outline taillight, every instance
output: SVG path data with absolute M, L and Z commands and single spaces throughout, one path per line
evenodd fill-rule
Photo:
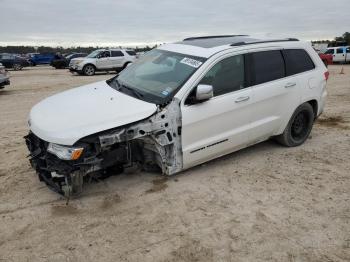
M 329 71 L 326 71 L 324 74 L 326 82 L 328 80 L 329 76 Z

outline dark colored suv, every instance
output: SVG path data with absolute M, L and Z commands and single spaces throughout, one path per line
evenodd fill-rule
M 0 62 L 5 68 L 9 69 L 18 70 L 22 70 L 23 67 L 29 66 L 29 64 L 27 60 L 23 58 L 13 54 L 2 53 L 1 55 L 0 53 Z
M 55 58 L 55 54 L 51 53 L 41 53 L 39 54 L 32 54 L 29 59 L 31 65 L 35 66 L 41 64 L 50 64 L 53 59 Z
M 57 69 L 61 69 L 68 68 L 69 64 L 71 60 L 71 59 L 75 58 L 84 57 L 88 54 L 85 53 L 74 53 L 70 54 L 65 57 L 57 57 L 49 64 L 53 67 Z

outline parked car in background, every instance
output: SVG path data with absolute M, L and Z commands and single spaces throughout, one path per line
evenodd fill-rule
M 55 54 L 51 53 L 45 53 L 41 54 L 34 54 L 30 55 L 29 61 L 32 66 L 34 66 L 42 64 L 50 64 L 53 59 L 55 58 Z
M 94 51 L 87 56 L 83 58 L 75 58 L 71 60 L 69 65 L 69 69 L 72 73 L 75 72 L 89 76 L 94 75 L 96 71 L 110 71 L 114 70 L 119 71 L 123 69 L 130 63 L 134 62 L 136 59 L 136 52 L 132 50 L 120 49 L 99 49 Z
M 315 50 L 318 54 L 325 65 L 327 67 L 329 66 L 327 65 L 333 64 L 333 55 L 329 54 L 326 54 L 315 48 L 314 48 Z
M 310 44 L 293 39 L 259 39 L 246 36 L 208 36 L 188 38 L 173 44 L 165 44 L 144 54 L 140 59 L 113 78 L 72 89 L 45 99 L 32 108 L 28 120 L 30 131 L 25 138 L 30 154 L 30 161 L 40 178 L 55 191 L 68 197 L 82 192 L 84 178 L 101 176 L 110 168 L 121 171 L 134 165 L 146 170 L 157 170 L 165 175 L 171 175 L 213 159 L 266 140 L 273 137 L 281 144 L 288 147 L 298 146 L 307 141 L 315 120 L 323 111 L 327 94 L 326 84 L 329 74 L 321 60 Z M 95 51 L 93 57 L 98 56 L 101 51 Z
M 29 64 L 27 60 L 23 58 L 16 55 L 4 53 L 0 54 L 0 62 L 5 68 L 9 69 L 18 70 L 22 70 L 23 67 L 29 66 Z
M 2 89 L 6 86 L 4 85 L 9 85 L 10 83 L 9 76 L 4 66 L 0 63 L 0 89 Z
M 340 46 L 336 47 L 332 47 L 328 48 L 325 54 L 329 54 L 333 56 L 333 62 L 340 63 L 346 63 L 350 62 L 350 47 L 348 46 Z
M 53 67 L 57 69 L 63 69 L 68 67 L 71 60 L 72 59 L 82 57 L 84 57 L 88 54 L 84 53 L 73 53 L 63 57 L 63 56 L 59 58 L 55 58 L 55 59 L 51 61 L 50 65 Z

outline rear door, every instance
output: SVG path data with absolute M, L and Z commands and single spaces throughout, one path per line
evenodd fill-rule
M 300 87 L 298 79 L 294 77 L 286 77 L 286 69 L 284 59 L 281 50 L 268 50 L 266 51 L 254 52 L 247 55 L 251 69 L 253 97 L 251 106 L 253 114 L 251 116 L 251 131 L 252 143 L 255 143 L 261 140 L 263 140 L 275 134 L 279 129 L 283 122 L 295 109 L 299 103 L 301 98 L 300 91 Z
M 333 59 L 334 62 L 345 62 L 345 48 L 343 47 L 339 47 L 335 49 L 335 53 Z
M 111 63 L 110 64 L 111 68 L 120 68 L 124 66 L 124 55 L 122 51 L 118 50 L 112 50 L 111 53 L 111 60 L 110 58 Z

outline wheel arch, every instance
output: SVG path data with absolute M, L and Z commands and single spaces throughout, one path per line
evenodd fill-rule
M 315 99 L 311 99 L 313 100 L 305 101 L 308 103 L 312 106 L 314 114 L 315 119 L 317 118 L 318 112 L 318 101 Z
M 96 65 L 93 65 L 95 64 L 88 62 L 90 63 L 86 63 L 83 67 L 83 70 L 86 66 L 90 65 L 94 67 L 96 71 L 97 69 Z

